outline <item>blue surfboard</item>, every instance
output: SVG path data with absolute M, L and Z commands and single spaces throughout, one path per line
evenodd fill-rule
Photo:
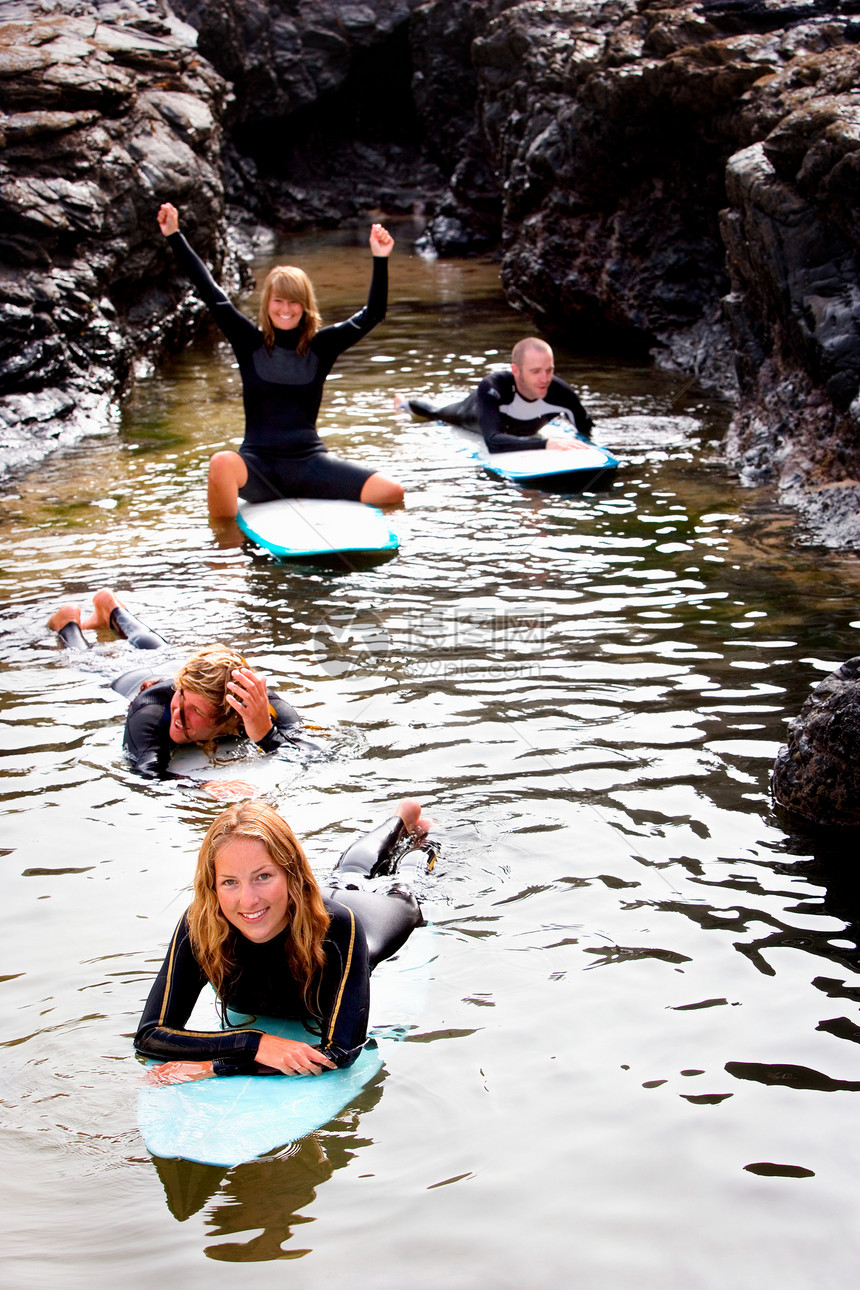
M 350 1067 L 313 1076 L 231 1076 L 164 1086 L 147 1086 L 138 1090 L 138 1123 L 147 1148 L 153 1156 L 231 1167 L 307 1136 L 336 1116 L 382 1068 L 382 1057 L 372 1040 Z M 300 1022 L 258 1017 L 253 1021 L 253 1027 L 305 1042 L 315 1042 Z
M 542 437 L 566 440 L 571 445 L 566 451 L 532 449 L 499 453 L 489 453 L 480 433 L 465 430 L 457 432 L 458 438 L 466 444 L 470 456 L 494 477 L 510 481 L 522 487 L 557 492 L 579 492 L 591 485 L 609 483 L 621 463 L 608 450 L 578 434 L 572 433 L 568 421 L 558 418 L 542 427 Z
M 260 547 L 279 559 L 338 560 L 351 556 L 381 557 L 395 553 L 399 545 L 397 536 L 380 510 L 359 502 L 327 499 L 286 498 L 262 503 L 239 502 L 237 524 L 244 534 Z
M 148 1151 L 154 1156 L 166 1159 L 176 1158 L 230 1168 L 304 1138 L 333 1120 L 382 1069 L 385 1047 L 404 1039 L 414 1028 L 432 976 L 431 966 L 436 951 L 431 927 L 424 927 L 420 936 L 413 935 L 372 977 L 372 1014 L 381 1019 L 371 1030 L 369 1041 L 351 1067 L 311 1076 L 237 1076 L 213 1078 L 176 1085 L 143 1085 L 138 1092 L 138 1125 Z M 258 1017 L 246 1021 L 252 1027 L 311 1043 L 316 1042 L 299 1021 Z M 210 1026 L 202 1017 L 200 1029 L 217 1029 L 215 1018 Z M 247 1019 L 230 1013 L 231 1022 L 241 1024 Z M 214 995 L 210 992 L 208 1005 L 214 1010 Z

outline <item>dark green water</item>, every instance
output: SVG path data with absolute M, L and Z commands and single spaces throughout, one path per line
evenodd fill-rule
M 504 306 L 492 263 L 432 264 L 410 256 L 403 236 L 393 262 L 389 319 L 336 366 L 320 424 L 332 448 L 403 480 L 408 504 L 392 514 L 401 553 L 385 565 L 344 575 L 286 567 L 213 535 L 204 517 L 205 463 L 212 450 L 242 437 L 237 375 L 228 349 L 207 340 L 137 386 L 116 432 L 55 456 L 2 501 L 4 954 L 2 959 L 5 1284 L 18 1287 L 171 1284 L 496 1290 L 844 1287 L 858 1268 L 857 901 L 844 873 L 854 856 L 817 857 L 772 814 L 766 784 L 776 748 L 812 684 L 858 650 L 858 562 L 802 546 L 790 517 L 731 481 L 717 454 L 728 411 L 675 377 L 640 366 L 556 354 L 623 466 L 610 491 L 573 498 L 521 492 L 476 470 L 445 431 L 394 413 L 393 391 L 448 397 L 464 392 L 528 328 Z M 104 682 L 134 660 L 125 643 L 104 641 L 82 658 L 61 651 L 44 623 L 55 606 L 108 584 L 184 652 L 211 639 L 231 639 L 310 720 L 331 730 L 327 760 L 267 765 L 266 793 L 293 823 L 323 874 L 356 828 L 374 823 L 405 790 L 423 800 L 448 833 L 442 862 L 421 889 L 432 928 L 416 934 L 425 962 L 407 1041 L 386 1047 L 384 1078 L 315 1138 L 229 1172 L 151 1160 L 136 1129 L 137 1066 L 128 1038 L 184 900 L 198 840 L 219 806 L 200 792 L 136 781 L 121 760 L 122 709 Z M 312 238 L 284 253 L 310 270 L 330 320 L 363 303 L 370 260 L 357 239 Z

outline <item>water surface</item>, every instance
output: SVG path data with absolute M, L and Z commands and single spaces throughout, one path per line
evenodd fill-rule
M 389 319 L 336 366 L 320 423 L 330 447 L 403 480 L 408 504 L 392 514 L 402 548 L 387 564 L 342 574 L 280 565 L 210 529 L 204 516 L 207 455 L 242 438 L 238 375 L 227 347 L 210 337 L 137 385 L 117 431 L 52 457 L 0 502 L 3 544 L 2 775 L 5 930 L 3 963 L 4 1283 L 19 1287 L 172 1284 L 439 1289 L 579 1287 L 843 1287 L 858 1269 L 858 906 L 845 851 L 826 854 L 773 815 L 766 783 L 785 725 L 816 681 L 858 650 L 857 561 L 802 545 L 791 516 L 733 482 L 718 457 L 728 410 L 673 374 L 557 350 L 556 358 L 624 466 L 610 490 L 572 498 L 520 491 L 475 469 L 445 430 L 395 413 L 394 390 L 444 399 L 464 393 L 528 328 L 505 307 L 493 262 L 431 263 L 410 255 L 404 229 L 393 263 Z M 136 659 L 126 644 L 104 638 L 85 656 L 63 651 L 44 624 L 53 608 L 109 584 L 181 653 L 216 638 L 235 642 L 329 739 L 325 759 L 278 762 L 263 788 L 302 835 L 321 875 L 355 831 L 380 819 L 405 790 L 418 795 L 443 824 L 448 842 L 435 875 L 420 881 L 430 927 L 413 948 L 428 961 L 406 1042 L 389 1045 L 382 1079 L 316 1137 L 230 1172 L 150 1159 L 136 1129 L 137 1065 L 128 1038 L 186 896 L 198 840 L 220 807 L 200 791 L 136 780 L 121 759 L 122 707 L 105 682 Z M 314 276 L 327 319 L 342 318 L 363 303 L 370 265 L 358 234 L 298 240 L 283 250 Z

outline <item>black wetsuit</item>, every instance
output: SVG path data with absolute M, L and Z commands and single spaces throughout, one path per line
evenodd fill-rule
M 123 747 L 135 770 L 147 778 L 165 777 L 172 752 L 179 746 L 169 738 L 170 705 L 175 689 L 172 678 L 161 676 L 150 667 L 122 674 L 112 682 L 112 687 L 131 700 L 126 719 Z M 301 736 L 301 718 L 293 707 L 273 691 L 267 691 L 272 727 L 256 745 L 263 753 L 271 753 L 286 743 L 306 745 L 318 751 L 318 744 Z M 166 642 L 142 623 L 122 605 L 111 611 L 109 622 L 112 629 L 137 649 L 147 650 L 165 647 Z M 66 646 L 72 649 L 90 649 L 77 621 L 64 624 L 58 633 Z M 150 682 L 145 690 L 140 688 L 144 682 Z
M 341 902 L 336 891 L 323 899 L 331 920 L 324 943 L 326 965 L 315 981 L 312 996 L 318 1004 L 312 1015 L 304 1001 L 301 987 L 289 972 L 285 951 L 288 929 L 260 945 L 231 928 L 231 948 L 237 967 L 220 1003 L 236 1013 L 302 1020 L 309 1028 L 309 1038 L 340 1067 L 353 1063 L 366 1039 L 369 1007 L 369 976 L 376 961 L 395 952 L 422 920 L 418 903 L 409 892 L 394 887 L 391 895 L 362 894 L 368 902 L 378 901 L 382 919 L 396 920 L 397 932 L 390 928 L 385 949 L 373 960 L 369 959 L 364 920 L 373 920 L 373 903 L 361 906 L 358 914 Z M 207 979 L 194 956 L 187 928 L 187 915 L 182 918 L 144 1008 L 134 1043 L 139 1054 L 167 1060 L 214 1061 L 216 1074 L 270 1073 L 254 1061 L 263 1030 L 186 1031 L 185 1026 Z M 392 852 L 407 835 L 402 820 L 396 815 L 346 851 L 341 864 L 359 847 L 373 863 L 360 865 L 365 874 Z
M 123 747 L 134 769 L 145 777 L 153 778 L 166 776 L 171 754 L 180 746 L 169 739 L 170 706 L 175 690 L 173 680 L 168 676 L 157 680 L 133 698 L 127 713 Z M 270 753 L 285 744 L 301 742 L 301 718 L 293 707 L 273 691 L 267 691 L 273 726 L 256 745 L 263 753 Z
M 372 280 L 366 306 L 346 321 L 320 329 L 310 342 L 306 354 L 296 353 L 301 329 L 275 329 L 273 351 L 268 352 L 261 329 L 235 308 L 179 232 L 168 237 L 180 265 L 188 275 L 235 352 L 242 380 L 246 435 L 238 451 L 248 467 L 248 481 L 238 492 L 247 501 L 260 502 L 288 496 L 358 500 L 365 482 L 375 471 L 331 455 L 315 429 L 325 381 L 337 358 L 384 319 L 387 304 L 388 258 L 374 255 Z
M 480 430 L 484 437 L 487 449 L 493 453 L 547 448 L 547 440 L 536 432 L 557 416 L 564 416 L 581 435 L 589 438 L 593 422 L 572 388 L 557 376 L 553 378 L 544 397 L 537 400 L 527 400 L 517 390 L 513 373 L 509 370 L 490 374 L 481 381 L 477 389 L 464 400 L 437 409 L 421 400 L 408 400 L 412 412 L 421 417 L 443 421 L 466 428 Z

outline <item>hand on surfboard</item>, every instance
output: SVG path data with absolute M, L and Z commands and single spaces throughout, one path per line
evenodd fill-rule
M 548 439 L 546 445 L 547 450 L 574 450 L 577 446 L 576 442 L 571 439 Z
M 262 1036 L 256 1055 L 257 1062 L 287 1075 L 317 1075 L 328 1069 L 336 1069 L 335 1063 L 316 1049 L 304 1042 L 292 1040 L 266 1033 Z

